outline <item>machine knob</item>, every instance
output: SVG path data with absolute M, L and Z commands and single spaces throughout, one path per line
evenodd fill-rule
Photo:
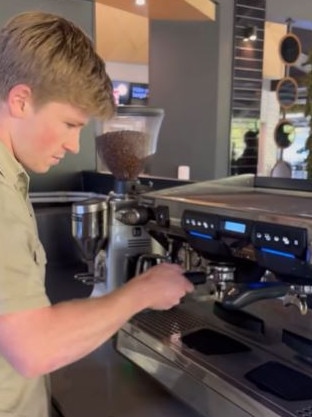
M 146 224 L 151 217 L 151 213 L 150 212 L 147 208 L 143 207 L 135 207 L 137 208 L 122 209 L 117 211 L 116 214 L 116 219 L 126 225 L 132 225 L 130 226 L 138 225 L 142 225 Z

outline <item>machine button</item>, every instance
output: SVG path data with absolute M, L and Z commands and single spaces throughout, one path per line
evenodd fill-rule
M 272 241 L 271 240 L 271 238 L 270 234 L 266 233 L 265 234 L 265 240 L 268 242 Z
M 289 238 L 284 236 L 282 239 L 283 242 L 285 246 L 289 246 L 290 245 L 290 241 Z

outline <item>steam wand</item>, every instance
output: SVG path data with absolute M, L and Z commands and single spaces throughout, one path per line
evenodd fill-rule
M 291 306 L 292 305 L 298 308 L 301 315 L 306 315 L 308 311 L 307 295 L 312 294 L 312 286 L 304 286 L 290 285 L 286 283 L 274 282 L 256 282 L 258 283 L 235 284 L 225 293 L 221 301 L 224 307 L 231 309 L 239 309 L 260 300 L 277 298 L 281 298 L 285 307 Z
M 297 307 L 302 315 L 306 315 L 308 311 L 307 295 L 312 294 L 312 288 L 311 286 L 307 286 L 301 285 L 303 286 L 291 286 L 289 291 L 285 296 L 283 300 L 283 302 L 284 306 L 288 306 L 293 305 Z

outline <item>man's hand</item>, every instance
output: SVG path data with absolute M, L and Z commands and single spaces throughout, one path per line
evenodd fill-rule
M 188 293 L 192 292 L 194 288 L 193 284 L 184 276 L 182 268 L 176 264 L 163 263 L 149 269 L 144 273 L 132 279 L 127 285 L 140 285 L 141 287 L 140 295 L 143 297 L 146 304 L 146 308 L 150 308 L 158 310 L 167 310 L 180 303 L 180 300 Z

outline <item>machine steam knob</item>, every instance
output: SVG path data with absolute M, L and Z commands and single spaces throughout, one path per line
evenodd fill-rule
M 147 208 L 143 207 L 135 207 L 137 208 L 122 209 L 117 211 L 115 215 L 117 220 L 127 225 L 144 225 L 149 221 L 151 217 L 151 213 L 150 212 Z

